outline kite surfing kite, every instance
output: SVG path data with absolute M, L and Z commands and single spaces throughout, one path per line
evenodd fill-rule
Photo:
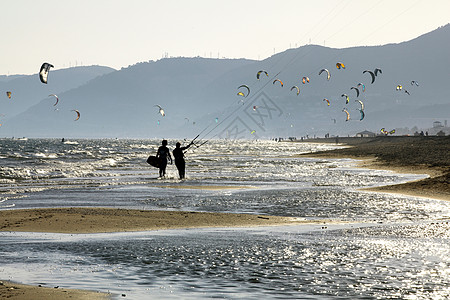
M 374 71 L 375 76 L 378 76 L 378 73 L 382 74 L 382 70 L 378 68 L 377 67 Z
M 265 70 L 262 70 L 258 71 L 256 76 L 258 81 L 259 79 L 260 81 L 260 77 L 261 73 L 263 73 L 268 77 L 269 77 L 268 72 L 264 71 Z
M 339 62 L 336 63 L 336 68 L 339 69 L 345 69 L 345 65 L 343 63 Z
M 329 71 L 330 70 L 323 68 L 325 69 L 323 69 L 319 72 L 319 76 L 324 72 L 328 73 L 327 74 L 327 80 L 329 81 L 331 77 L 331 75 Z
M 305 84 L 310 82 L 310 81 L 309 77 L 306 77 L 306 76 L 302 78 L 302 83 Z
M 41 82 L 45 84 L 47 84 L 48 75 L 50 68 L 55 67 L 51 64 L 47 63 L 43 63 L 40 69 L 39 76 Z
M 296 89 L 297 97 L 299 95 L 300 91 L 299 87 L 298 86 L 294 86 L 289 90 L 293 91 L 292 90 Z
M 359 97 L 359 89 L 356 87 L 351 87 L 352 90 L 353 88 L 356 92 L 357 96 L 355 97 Z
M 346 121 L 349 121 L 350 119 L 350 115 L 348 111 L 344 108 L 342 111 L 346 113 L 347 116 Z
M 365 73 L 369 73 L 371 77 L 371 84 L 373 84 L 375 80 L 376 75 L 375 74 L 375 73 L 369 70 L 365 70 L 364 72 L 363 70 L 363 74 Z
M 323 101 L 326 101 L 328 106 L 330 106 L 330 101 L 328 99 L 324 98 Z
M 418 82 L 413 80 L 412 82 L 411 80 L 411 85 L 415 86 L 413 85 L 418 86 L 419 86 L 419 83 Z
M 361 106 L 361 111 L 365 110 L 364 109 L 364 103 L 363 102 L 359 100 L 355 100 L 355 102 L 359 102 Z
M 158 107 L 159 109 L 159 113 L 162 114 L 160 115 L 164 117 L 165 115 L 165 113 L 163 109 L 160 105 L 154 105 L 154 107 Z
M 79 120 L 80 116 L 80 112 L 77 110 L 71 110 L 74 111 L 77 115 L 77 116 L 75 120 L 73 121 L 75 121 Z
M 55 104 L 52 105 L 55 106 L 58 104 L 59 100 L 58 96 L 54 94 L 50 94 L 49 96 L 48 94 L 48 97 L 52 97 L 52 96 L 56 98 L 56 100 Z
M 357 87 L 359 88 L 361 85 L 362 89 L 362 92 L 365 92 L 365 85 L 362 83 L 358 83 Z
M 403 89 L 402 85 L 397 85 L 396 89 L 397 91 L 401 91 Z
M 346 99 L 346 104 L 350 103 L 349 102 L 349 96 L 346 94 L 342 94 L 341 97 L 345 97 Z
M 282 88 L 284 86 L 283 82 L 281 80 L 277 79 L 276 78 L 273 82 L 274 85 L 276 81 L 277 82 L 280 82 Z
M 394 134 L 395 133 L 395 129 L 394 129 L 390 131 L 385 130 L 385 128 L 381 128 L 380 132 L 386 135 L 390 134 Z
M 250 89 L 247 85 L 243 84 L 244 85 L 240 85 L 238 88 L 238 89 L 243 88 L 245 88 L 247 90 L 247 94 L 246 95 L 242 92 L 241 91 L 237 93 L 239 94 L 237 95 L 240 95 L 244 97 L 247 97 L 250 93 Z
M 360 121 L 362 121 L 364 119 L 365 115 L 365 114 L 363 110 L 359 110 L 360 112 Z
M 7 91 L 6 94 L 9 99 L 11 99 L 11 92 L 9 91 Z

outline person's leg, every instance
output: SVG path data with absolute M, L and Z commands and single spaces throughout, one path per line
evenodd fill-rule
M 185 178 L 185 163 L 183 162 L 180 166 L 179 172 L 180 174 L 180 178 L 183 179 Z
M 184 178 L 183 177 L 182 174 L 182 170 L 181 166 L 182 167 L 180 162 L 175 162 L 175 164 L 177 168 L 179 175 L 180 179 Z

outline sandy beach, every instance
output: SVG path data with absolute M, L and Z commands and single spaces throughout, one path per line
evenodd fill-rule
M 110 299 L 109 294 L 92 291 L 58 288 L 60 287 L 52 287 L 36 286 L 26 285 L 5 281 L 0 281 L 0 299 L 33 300 L 44 300 L 53 299 L 64 300 L 68 299 L 75 300 L 93 300 Z
M 269 226 L 293 224 L 309 224 L 314 223 L 321 224 L 331 222 L 330 220 L 319 220 L 314 222 L 296 218 L 263 215 L 197 212 L 136 210 L 105 208 L 73 208 L 54 208 L 7 210 L 0 211 L 0 231 L 76 233 L 122 232 L 157 230 L 184 228 Z M 446 200 L 450 200 L 450 137 L 377 137 L 373 138 L 339 138 L 339 143 L 348 147 L 336 150 L 305 154 L 301 156 L 324 158 L 351 158 L 360 160 L 359 166 L 374 169 L 385 169 L 403 173 L 412 173 L 429 174 L 428 178 L 422 180 L 395 185 L 372 188 L 367 190 L 381 192 L 398 193 Z M 0 284 L 0 299 L 105 299 L 109 295 L 88 291 L 70 290 L 52 287 L 42 287 L 17 284 L 5 281 Z M 315 139 L 307 142 L 336 143 L 335 139 Z M 218 189 L 225 188 L 220 186 L 204 187 L 195 187 L 179 186 L 178 188 Z
M 336 138 L 308 140 L 304 142 L 327 143 L 338 143 L 349 147 L 340 149 L 306 154 L 302 156 L 321 158 L 351 158 L 360 160 L 359 166 L 365 168 L 390 170 L 400 173 L 425 174 L 430 176 L 425 179 L 402 184 L 383 186 L 374 188 L 366 189 L 371 191 L 395 193 L 445 200 L 450 200 L 450 136 L 439 137 L 437 136 L 379 136 L 372 138 Z
M 321 223 L 328 221 L 307 221 L 303 219 L 288 217 L 242 214 L 195 212 L 167 211 L 155 211 L 101 208 L 46 208 L 40 209 L 8 210 L 0 211 L 0 231 L 71 233 L 127 232 L 186 228 L 227 227 L 271 226 L 278 225 Z

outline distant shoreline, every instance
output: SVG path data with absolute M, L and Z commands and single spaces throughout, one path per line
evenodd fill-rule
M 379 136 L 375 137 L 348 137 L 308 139 L 301 141 L 293 141 L 291 142 L 310 143 L 331 143 L 348 146 L 340 149 L 330 150 L 312 153 L 307 153 L 299 155 L 300 156 L 319 158 L 349 158 L 361 160 L 360 167 L 375 169 L 382 169 L 394 171 L 400 173 L 427 174 L 429 177 L 422 180 L 399 184 L 368 188 L 363 190 L 380 192 L 397 193 L 407 195 L 431 198 L 442 200 L 450 201 L 450 136 Z

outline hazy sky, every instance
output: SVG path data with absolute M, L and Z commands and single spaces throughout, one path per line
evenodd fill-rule
M 0 30 L 2 41 L 0 52 L 0 74 L 36 74 L 42 62 L 50 62 L 58 69 L 79 65 L 104 65 L 119 69 L 139 62 L 159 59 L 166 53 L 170 56 L 263 59 L 292 47 L 299 47 L 309 43 L 338 48 L 365 45 L 378 45 L 406 41 L 450 23 L 450 0 L 239 0 L 178 0 L 153 1 L 149 0 L 0 0 L 1 6 Z

